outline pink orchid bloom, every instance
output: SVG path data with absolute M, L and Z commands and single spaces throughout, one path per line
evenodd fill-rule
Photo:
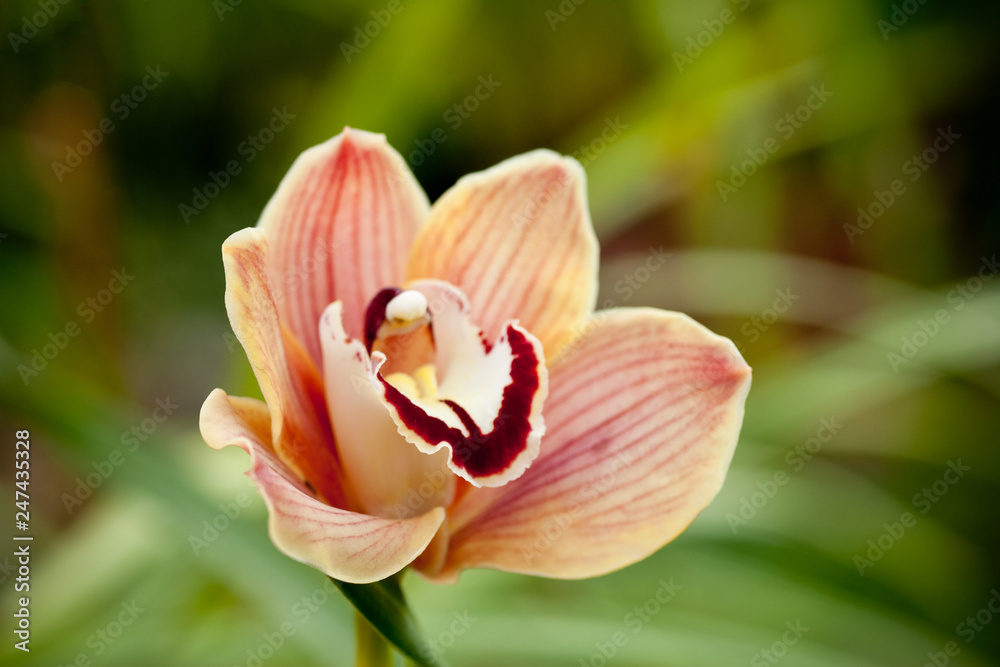
M 252 457 L 249 475 L 267 503 L 271 541 L 285 554 L 345 582 L 366 583 L 383 579 L 410 565 L 432 580 L 452 583 L 465 568 L 480 567 L 559 578 L 583 578 L 607 573 L 644 558 L 680 534 L 719 491 L 735 449 L 751 372 L 733 344 L 681 314 L 648 308 L 621 308 L 595 312 L 599 250 L 588 213 L 584 172 L 578 162 L 546 150 L 533 151 L 462 179 L 432 206 L 402 159 L 380 135 L 347 129 L 299 156 L 254 227 L 234 233 L 223 245 L 228 315 L 253 367 L 265 400 L 231 397 L 218 388 L 207 397 L 199 418 L 202 436 L 211 447 L 240 446 Z

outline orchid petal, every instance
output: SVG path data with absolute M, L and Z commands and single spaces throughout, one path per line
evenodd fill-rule
M 722 484 L 737 441 L 751 372 L 730 340 L 715 335 L 686 316 L 652 309 L 624 309 L 598 312 L 581 330 L 581 335 L 550 368 L 550 396 L 546 406 L 547 434 L 543 453 L 522 478 L 502 489 L 478 489 L 466 495 L 449 514 L 451 544 L 448 561 L 438 579 L 453 580 L 462 569 L 479 566 L 558 578 L 581 578 L 604 574 L 644 558 L 677 536 L 713 498 Z
M 577 161 L 546 150 L 537 150 L 505 161 L 485 171 L 463 177 L 434 204 L 429 218 L 417 237 L 409 261 L 408 278 L 440 278 L 462 289 L 472 305 L 472 319 L 481 327 L 489 341 L 501 333 L 507 320 L 516 319 L 542 342 L 546 352 L 593 311 L 597 288 L 598 249 L 586 202 L 585 174 Z
M 447 468 L 447 452 L 428 455 L 415 448 L 400 435 L 371 380 L 373 373 L 368 353 L 362 341 L 347 336 L 341 323 L 343 305 L 338 301 L 328 306 L 320 322 L 320 336 L 323 354 L 328 409 L 333 424 L 338 451 L 354 498 L 367 513 L 382 517 L 405 518 L 450 503 L 454 490 L 455 478 Z
M 341 134 L 300 154 L 262 213 L 258 227 L 265 231 L 272 248 L 271 269 L 281 316 L 318 364 L 322 361 L 317 324 L 327 304 L 339 299 L 344 305 L 344 327 L 351 336 L 360 336 L 364 309 L 371 297 L 384 286 L 402 283 L 410 246 L 428 211 L 428 201 L 402 157 L 386 143 L 385 136 L 347 128 Z
M 263 232 L 249 227 L 234 234 L 223 243 L 223 256 L 226 275 L 226 304 L 233 330 L 246 352 L 272 416 L 272 436 L 278 456 L 302 479 L 309 482 L 328 503 L 344 506 L 344 497 L 340 480 L 340 468 L 332 439 L 332 432 L 325 408 L 323 383 L 316 367 L 293 335 L 281 326 L 268 272 L 268 244 Z
M 207 397 L 201 411 L 200 424 L 202 436 L 209 445 L 217 449 L 236 444 L 251 456 L 251 467 L 248 474 L 261 493 L 269 510 L 269 532 L 274 545 L 289 557 L 309 565 L 336 579 L 352 583 L 370 583 L 391 576 L 413 561 L 430 543 L 444 519 L 444 509 L 437 508 L 420 516 L 404 520 L 383 519 L 332 507 L 316 499 L 309 491 L 274 454 L 270 442 L 268 409 L 264 404 L 253 399 L 229 397 L 219 388 Z

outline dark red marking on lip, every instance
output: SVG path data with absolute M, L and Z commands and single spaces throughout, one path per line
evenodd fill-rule
M 490 433 L 484 435 L 463 407 L 450 400 L 444 401 L 455 413 L 469 432 L 468 438 L 458 429 L 449 426 L 441 420 L 426 413 L 380 376 L 379 380 L 385 389 L 386 400 L 395 408 L 401 421 L 421 438 L 432 445 L 447 441 L 453 449 L 452 461 L 474 477 L 487 477 L 503 472 L 526 449 L 531 427 L 529 420 L 533 398 L 541 383 L 537 371 L 539 360 L 531 343 L 523 333 L 508 324 L 506 332 L 513 355 L 510 371 L 512 380 L 504 389 L 500 408 Z
M 492 344 L 487 340 L 484 334 L 480 330 L 479 334 L 479 338 L 482 345 L 486 354 L 489 354 L 492 348 Z
M 366 349 L 370 354 L 379 329 L 385 320 L 385 315 L 386 307 L 390 301 L 403 291 L 400 288 L 392 287 L 381 289 L 372 299 L 366 309 L 365 322 L 365 328 L 364 332 Z

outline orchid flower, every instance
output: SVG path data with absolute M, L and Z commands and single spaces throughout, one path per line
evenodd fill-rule
M 733 344 L 682 314 L 649 308 L 612 308 L 596 312 L 598 245 L 589 217 L 583 169 L 574 159 L 536 149 L 460 180 L 432 206 L 402 158 L 380 135 L 345 128 L 344 132 L 298 157 L 254 227 L 236 232 L 223 243 L 227 314 L 255 372 L 265 401 L 230 396 L 218 388 L 209 395 L 200 414 L 201 435 L 213 449 L 235 444 L 250 453 L 250 476 L 269 507 L 269 536 L 280 551 L 342 582 L 367 583 L 382 580 L 410 566 L 435 582 L 454 582 L 466 568 L 479 567 L 558 578 L 588 578 L 624 567 L 653 553 L 681 533 L 719 491 L 735 449 L 751 372 Z

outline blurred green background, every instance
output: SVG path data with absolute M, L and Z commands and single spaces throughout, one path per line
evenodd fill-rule
M 1000 283 L 997 279 L 998 4 L 936 0 L 504 1 L 485 0 L 124 2 L 37 0 L 3 3 L 0 78 L 0 408 L 3 496 L 13 497 L 14 431 L 31 429 L 32 651 L 13 650 L 12 546 L 0 552 L 5 603 L 0 663 L 15 665 L 347 666 L 353 662 L 352 611 L 319 573 L 279 555 L 266 536 L 264 504 L 242 475 L 249 463 L 242 451 L 210 451 L 197 435 L 197 411 L 211 388 L 258 396 L 256 384 L 225 317 L 220 244 L 232 232 L 251 225 L 297 154 L 350 126 L 384 133 L 408 161 L 433 200 L 461 175 L 539 146 L 574 155 L 586 165 L 593 218 L 602 246 L 601 306 L 648 305 L 684 311 L 738 343 L 755 372 L 741 440 L 724 491 L 683 536 L 645 561 L 600 579 L 568 583 L 486 571 L 467 572 L 456 586 L 436 587 L 411 574 L 404 583 L 427 636 L 453 665 L 1000 665 L 998 570 Z M 654 273 L 637 270 L 660 245 L 672 258 Z M 663 583 L 679 586 L 669 603 L 650 605 Z M 276 113 L 286 117 L 280 133 L 262 133 Z M 219 176 L 232 160 L 240 170 L 226 182 Z

